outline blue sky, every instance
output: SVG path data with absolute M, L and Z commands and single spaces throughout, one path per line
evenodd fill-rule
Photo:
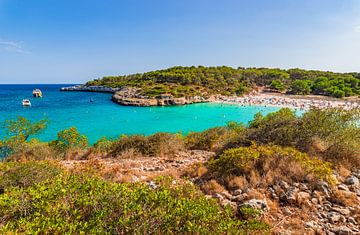
M 114 75 L 141 72 L 178 65 L 219 65 L 257 67 L 303 68 L 342 71 L 360 71 L 360 1 L 354 0 L 207 0 L 79 0 L 0 0 L 0 83 L 79 83 L 106 75 Z

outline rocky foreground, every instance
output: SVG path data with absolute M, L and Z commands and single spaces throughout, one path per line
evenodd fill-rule
M 307 183 L 292 183 L 279 180 L 267 187 L 247 188 L 239 188 L 230 191 L 221 187 L 215 192 L 204 191 L 208 197 L 216 199 L 223 206 L 228 205 L 240 213 L 242 207 L 249 206 L 258 209 L 261 213 L 261 219 L 271 224 L 273 234 L 360 234 L 360 170 L 349 172 L 334 175 L 337 181 L 334 186 L 320 180 L 315 186 Z M 171 158 L 157 158 L 141 157 L 132 159 L 125 156 L 117 158 L 94 158 L 90 160 L 71 160 L 63 161 L 63 165 L 70 169 L 77 169 L 88 166 L 95 169 L 101 169 L 105 175 L 109 172 L 114 176 L 113 180 L 120 182 L 132 182 L 141 181 L 148 182 L 150 187 L 156 187 L 152 179 L 158 176 L 171 176 L 177 178 L 186 175 L 186 179 L 201 187 L 205 183 L 202 177 L 190 177 L 185 173 L 194 166 L 205 162 L 216 154 L 212 152 L 202 151 L 184 151 Z

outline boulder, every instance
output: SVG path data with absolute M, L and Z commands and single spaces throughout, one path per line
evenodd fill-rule
M 341 214 L 346 216 L 350 214 L 351 213 L 349 209 L 336 207 L 334 207 L 333 206 L 332 211 L 337 212 Z
M 241 207 L 246 206 L 252 207 L 252 208 L 260 210 L 266 212 L 264 211 L 268 211 L 268 206 L 266 200 L 252 199 L 242 204 Z
M 341 227 L 337 227 L 331 230 L 337 235 L 350 235 L 354 234 L 351 229 L 345 226 L 339 226 Z
M 349 189 L 346 185 L 342 184 L 338 185 L 338 190 L 347 191 L 349 191 Z
M 359 185 L 359 179 L 355 176 L 349 176 L 345 181 L 346 184 L 349 185 Z
M 294 204 L 296 201 L 296 195 L 299 190 L 298 188 L 294 187 L 289 187 L 285 193 L 281 196 L 281 200 L 284 202 L 291 204 Z
M 340 219 L 341 218 L 340 214 L 339 214 L 335 212 L 331 212 L 327 215 L 328 221 L 332 224 L 333 224 L 337 223 Z
M 299 192 L 298 194 L 297 192 L 296 199 L 297 203 L 300 205 L 304 203 L 304 202 L 309 200 L 310 198 L 310 194 L 306 192 Z

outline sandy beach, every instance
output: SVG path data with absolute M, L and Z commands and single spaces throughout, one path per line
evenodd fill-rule
M 322 109 L 329 108 L 342 108 L 347 110 L 356 109 L 360 109 L 360 98 L 340 99 L 332 98 L 332 97 L 309 95 L 310 96 L 288 95 L 277 93 L 270 93 L 260 92 L 247 95 L 240 97 L 218 96 L 215 102 L 223 103 L 236 104 L 243 106 L 261 106 L 286 107 L 296 109 L 305 110 L 314 107 Z

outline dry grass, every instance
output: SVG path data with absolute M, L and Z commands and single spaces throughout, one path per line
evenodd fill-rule
M 227 178 L 226 181 L 228 188 L 233 190 L 236 189 L 244 189 L 248 186 L 248 182 L 246 178 L 242 176 L 231 176 Z
M 350 206 L 359 205 L 360 203 L 360 202 L 358 199 L 356 194 L 351 192 L 339 190 L 335 190 L 333 191 L 333 195 L 331 198 L 332 201 L 346 207 Z
M 201 189 L 207 194 L 220 193 L 226 191 L 224 187 L 219 184 L 216 180 L 212 179 L 212 180 L 206 182 L 205 184 L 201 185 Z
M 183 170 L 182 176 L 188 177 L 190 178 L 194 178 L 201 177 L 207 174 L 208 170 L 203 164 L 204 163 L 194 163 Z

